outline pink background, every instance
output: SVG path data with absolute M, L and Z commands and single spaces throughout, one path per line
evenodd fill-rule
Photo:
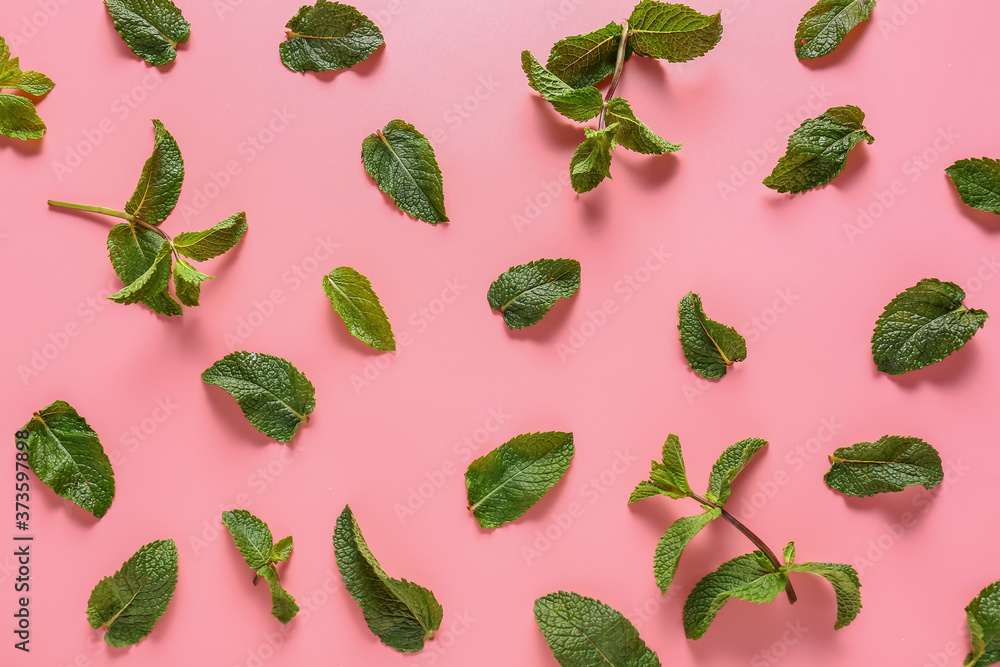
M 2 287 L 6 313 L 0 357 L 8 435 L 54 399 L 67 400 L 86 417 L 115 461 L 118 497 L 100 522 L 32 481 L 32 652 L 12 649 L 13 547 L 0 548 L 0 662 L 39 665 L 555 665 L 531 612 L 534 598 L 562 589 L 598 598 L 627 614 L 666 665 L 959 665 L 968 647 L 963 606 L 999 575 L 992 510 L 1000 460 L 994 436 L 1000 339 L 995 321 L 946 362 L 896 379 L 875 372 L 868 343 L 876 317 L 895 294 L 926 276 L 957 282 L 968 291 L 967 303 L 1000 316 L 995 217 L 964 208 L 942 170 L 958 158 L 1000 155 L 990 81 L 1000 62 L 995 46 L 996 2 L 885 0 L 837 53 L 815 64 L 797 62 L 791 36 L 810 2 L 694 1 L 700 11 L 724 10 L 725 37 L 708 56 L 680 66 L 637 58 L 628 63 L 619 89 L 650 128 L 685 147 L 674 156 L 613 155 L 613 180 L 579 198 L 561 182 L 583 128 L 562 118 L 528 88 L 518 58 L 525 47 L 542 60 L 554 40 L 627 18 L 633 2 L 365 0 L 357 5 L 380 25 L 388 45 L 355 69 L 338 74 L 295 74 L 282 67 L 276 48 L 300 2 L 180 1 L 194 33 L 173 64 L 158 72 L 130 54 L 97 0 L 5 0 L 0 29 L 25 67 L 47 73 L 58 85 L 37 107 L 50 128 L 42 142 L 0 141 Z M 738 481 L 729 506 L 776 550 L 794 538 L 800 559 L 854 563 L 861 573 L 864 610 L 851 626 L 835 633 L 833 592 L 824 581 L 798 575 L 799 604 L 730 602 L 701 641 L 687 641 L 680 622 L 683 598 L 700 577 L 751 546 L 722 521 L 709 527 L 686 551 L 670 596 L 662 597 L 651 575 L 655 543 L 673 519 L 698 511 L 694 501 L 648 500 L 630 509 L 625 501 L 670 432 L 680 435 L 693 485 L 703 489 L 714 457 L 735 441 L 755 435 L 772 443 Z M 201 229 L 244 209 L 250 228 L 237 250 L 202 267 L 218 277 L 204 286 L 202 304 L 171 320 L 103 299 L 120 286 L 106 257 L 106 232 L 114 220 L 47 209 L 49 197 L 120 208 L 130 195 L 152 144 L 151 118 L 161 118 L 182 148 L 188 176 L 167 233 Z M 420 655 L 400 655 L 374 639 L 338 576 L 331 541 L 335 519 L 348 502 L 387 572 L 431 587 L 446 610 L 442 630 Z M 564 480 L 520 521 L 491 532 L 480 529 L 465 508 L 463 473 L 469 461 L 521 432 L 572 430 L 578 452 Z M 107 649 L 84 615 L 90 589 L 145 542 L 171 537 L 179 544 L 180 578 L 174 600 L 150 637 L 131 649 Z M 287 357 L 317 386 L 317 410 L 290 447 L 270 441 L 249 427 L 232 398 L 200 381 L 200 372 L 236 347 Z M 361 138 L 398 116 L 431 136 L 444 177 L 449 224 L 435 227 L 406 218 L 372 184 L 359 161 Z M 849 501 L 823 485 L 829 451 L 885 434 L 920 436 L 940 450 L 948 474 L 940 488 Z M 861 106 L 876 143 L 853 151 L 846 172 L 825 189 L 790 198 L 760 186 L 798 122 L 842 103 Z M 536 327 L 511 333 L 485 301 L 488 286 L 505 268 L 542 257 L 574 257 L 582 262 L 582 288 Z M 218 523 L 220 510 L 247 507 L 296 544 L 280 578 L 304 610 L 286 629 L 269 615 L 269 600 Z M 676 337 L 676 303 L 690 289 L 702 295 L 709 316 L 737 327 L 748 339 L 749 358 L 718 383 L 703 382 L 687 368 Z M 396 354 L 374 353 L 349 336 L 321 291 L 320 276 L 337 265 L 352 265 L 373 280 L 401 344 Z M 13 442 L 0 488 L 6 513 L 0 539 L 13 545 Z

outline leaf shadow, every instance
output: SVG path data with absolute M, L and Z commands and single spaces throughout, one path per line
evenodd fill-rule
M 276 441 L 256 429 L 249 421 L 243 413 L 236 399 L 220 387 L 203 383 L 212 414 L 217 416 L 219 420 L 225 423 L 234 439 L 248 441 L 259 447 L 275 444 Z M 284 443 L 276 443 L 282 446 L 290 446 Z
M 92 530 L 94 526 L 98 524 L 100 520 L 91 513 L 73 502 L 58 495 L 54 491 L 36 494 L 35 500 L 43 505 L 46 514 L 64 513 L 68 520 L 86 530 Z M 117 488 L 115 496 L 107 513 L 113 512 L 115 508 L 115 502 L 117 498 Z
M 33 157 L 41 154 L 44 148 L 44 137 L 37 139 L 23 140 L 0 135 L 0 150 L 12 150 L 22 156 L 27 157 Z
M 672 523 L 681 517 L 677 513 L 668 511 L 676 501 L 665 496 L 654 496 L 628 505 L 629 513 L 645 523 L 649 524 L 661 534 L 667 530 Z
M 349 330 L 345 322 L 338 312 L 331 307 L 326 307 L 328 314 L 327 320 L 331 331 L 331 337 L 337 340 L 337 344 L 345 347 L 365 356 L 375 357 L 381 355 L 394 355 L 396 352 L 388 352 L 375 349 L 362 340 L 354 336 Z
M 640 159 L 634 159 L 629 156 L 619 162 L 630 175 L 630 178 L 636 181 L 643 187 L 647 189 L 657 189 L 677 174 L 680 166 L 680 162 L 675 155 L 668 153 L 663 155 L 643 156 L 636 156 Z
M 636 88 L 646 89 L 654 85 L 664 88 L 668 87 L 667 69 L 661 62 L 653 58 L 636 56 L 634 52 L 626 62 L 621 81 L 626 83 L 635 77 L 645 80 L 640 84 L 636 84 Z
M 555 111 L 548 102 L 539 95 L 533 95 L 532 101 L 537 110 L 537 115 L 542 126 L 542 138 L 546 140 L 552 145 L 565 149 L 576 148 L 585 138 L 582 131 L 583 125 L 577 124 L 565 118 Z
M 977 363 L 979 355 L 978 347 L 970 340 L 967 344 L 941 361 L 913 371 L 909 371 L 899 375 L 888 375 L 889 379 L 901 388 L 910 391 L 917 389 L 923 383 L 928 383 L 940 386 L 950 386 L 964 381 L 966 376 Z M 886 375 L 873 366 L 873 372 L 875 376 Z
M 580 287 L 572 298 L 559 298 L 539 322 L 519 330 L 510 329 L 506 324 L 502 324 L 507 330 L 508 337 L 515 340 L 531 341 L 537 343 L 548 343 L 564 332 L 565 324 L 570 317 L 575 304 L 578 300 L 577 295 L 584 288 Z M 497 316 L 501 317 L 498 311 L 493 311 Z M 571 302 L 567 305 L 563 302 Z
M 584 193 L 577 193 L 577 200 L 581 203 L 582 219 L 584 223 L 590 226 L 592 230 L 596 230 L 604 225 L 608 221 L 610 206 L 608 197 L 605 193 L 605 189 L 612 186 L 605 183 L 596 190 Z
M 854 148 L 863 148 L 859 150 L 852 149 L 849 154 L 843 171 L 835 177 L 829 184 L 839 190 L 850 188 L 856 181 L 862 177 L 870 161 L 869 151 L 863 149 L 867 146 L 866 142 L 861 142 Z
M 308 75 L 312 75 L 318 80 L 325 83 L 332 83 L 340 76 L 349 72 L 361 77 L 368 77 L 372 75 L 384 57 L 385 47 L 384 42 L 371 54 L 366 59 L 351 67 L 338 70 L 326 70 L 318 72 L 300 72 L 303 76 Z
M 869 31 L 871 25 L 874 21 L 870 18 L 851 30 L 834 50 L 829 54 L 816 58 L 801 60 L 802 65 L 812 70 L 819 70 L 840 65 L 852 57 L 856 48 L 855 44 Z
M 899 522 L 901 517 L 907 513 L 915 516 L 919 516 L 919 511 L 915 511 L 914 501 L 919 494 L 928 492 L 920 485 L 913 487 L 908 487 L 900 492 L 893 492 L 878 494 L 873 497 L 858 497 L 845 495 L 828 487 L 829 491 L 842 498 L 845 506 L 851 511 L 860 512 L 877 513 L 883 516 L 884 521 Z
M 943 175 L 948 184 L 948 189 L 951 191 L 952 199 L 956 206 L 958 213 L 974 223 L 984 231 L 993 234 L 1000 232 L 1000 215 L 971 207 L 963 201 L 957 189 L 947 174 Z

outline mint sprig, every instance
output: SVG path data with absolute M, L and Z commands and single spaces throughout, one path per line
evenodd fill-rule
M 935 488 L 944 478 L 941 457 L 934 448 L 919 438 L 887 435 L 874 442 L 861 442 L 849 447 L 839 448 L 830 456 L 831 467 L 824 477 L 825 482 L 833 489 L 850 496 L 868 497 L 881 493 L 902 491 L 906 486 L 921 485 L 927 489 Z
M 23 140 L 42 138 L 47 126 L 38 115 L 33 102 L 29 98 L 1 91 L 5 90 L 19 90 L 35 97 L 40 97 L 48 93 L 55 85 L 47 76 L 39 72 L 21 70 L 18 57 L 11 58 L 9 47 L 4 39 L 0 36 L 0 135 Z
M 253 582 L 255 586 L 261 576 L 269 583 L 272 602 L 272 615 L 285 625 L 298 613 L 299 608 L 293 597 L 281 587 L 275 564 L 285 560 L 290 556 L 293 546 L 292 537 L 284 537 L 275 544 L 270 530 L 266 523 L 246 510 L 239 509 L 222 512 L 222 522 L 229 531 L 248 566 L 255 572 Z
M 850 31 L 863 22 L 869 19 L 876 4 L 876 0 L 819 0 L 801 19 L 795 35 L 795 48 L 798 59 L 811 59 L 827 55 L 837 48 Z
M 104 0 L 117 31 L 135 55 L 155 66 L 165 65 L 174 60 L 177 54 L 177 46 L 189 39 L 191 26 L 184 18 L 179 8 L 170 0 Z
M 315 72 L 347 69 L 365 60 L 384 43 L 383 35 L 377 26 L 366 16 L 351 5 L 325 0 L 317 0 L 314 6 L 303 5 L 287 24 L 286 40 L 280 44 L 279 49 L 282 63 L 291 70 L 299 72 Z

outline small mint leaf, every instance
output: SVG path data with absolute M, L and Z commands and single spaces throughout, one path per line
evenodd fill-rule
M 186 42 L 190 35 L 191 26 L 184 18 L 179 8 L 170 0 L 104 0 L 117 31 L 135 55 L 155 66 L 162 66 L 175 59 L 177 44 Z
M 125 205 L 125 211 L 147 223 L 157 225 L 166 219 L 176 205 L 184 178 L 184 164 L 178 145 L 161 121 L 154 119 L 153 123 L 155 132 L 153 152 L 144 165 L 138 184 L 131 198 Z
M 781 569 L 785 572 L 800 572 L 818 575 L 828 580 L 832 585 L 836 594 L 837 606 L 837 616 L 834 629 L 840 629 L 851 623 L 861 610 L 860 583 L 858 575 L 852 566 L 844 564 L 804 562 L 795 564 L 788 564 Z
M 610 178 L 611 152 L 616 145 L 615 141 L 620 125 L 614 122 L 601 130 L 596 131 L 585 127 L 585 141 L 575 150 L 570 163 L 570 171 L 571 183 L 575 191 L 582 194 L 595 188 L 606 178 Z
M 706 493 L 707 498 L 720 505 L 726 504 L 731 492 L 731 484 L 739 474 L 759 451 L 769 443 L 765 440 L 758 438 L 747 438 L 727 448 L 720 456 L 715 463 L 710 474 L 709 487 Z
M 836 49 L 851 30 L 864 21 L 869 19 L 876 4 L 876 0 L 819 0 L 801 19 L 796 32 L 795 39 L 796 54 L 799 59 L 809 59 L 824 56 Z
M 701 514 L 678 519 L 669 527 L 657 545 L 654 557 L 654 575 L 661 592 L 665 594 L 671 585 L 684 549 L 691 540 L 711 521 L 721 516 L 721 508 L 713 508 Z
M 619 44 L 622 34 L 622 27 L 616 23 L 611 23 L 606 26 L 590 33 L 568 37 L 555 43 L 551 49 L 545 68 L 574 89 L 590 87 L 614 73 Z
M 291 70 L 299 72 L 315 72 L 347 69 L 365 60 L 384 43 L 383 35 L 372 21 L 353 6 L 325 0 L 319 0 L 312 6 L 304 5 L 287 24 L 287 40 L 279 45 L 282 63 Z
M 628 102 L 620 97 L 614 97 L 608 102 L 606 118 L 608 124 L 616 123 L 620 126 L 614 137 L 615 143 L 628 150 L 644 154 L 659 154 L 675 152 L 681 148 L 681 144 L 675 144 L 665 140 L 651 131 L 643 122 L 636 118 Z
M 449 220 L 445 211 L 442 174 L 437 162 L 434 150 L 429 141 L 412 125 L 402 120 L 397 119 L 390 122 L 382 129 L 364 139 L 362 147 L 362 159 L 366 170 L 382 191 L 390 195 L 400 209 L 414 218 L 435 224 Z
M 374 349 L 382 351 L 395 351 L 396 344 L 391 325 L 376 293 L 367 277 L 351 267 L 344 266 L 333 269 L 329 274 L 323 277 L 323 288 L 334 310 L 343 320 L 352 336 L 362 341 Z
M 974 158 L 960 160 L 944 170 L 956 187 L 963 202 L 972 208 L 1000 215 L 1000 161 L 984 157 L 980 159 Z
M 240 212 L 220 222 L 207 230 L 196 232 L 182 232 L 176 235 L 173 240 L 174 246 L 179 253 L 197 261 L 205 261 L 223 254 L 235 246 L 243 236 L 247 229 L 247 225 L 245 212 Z
M 690 366 L 700 375 L 708 379 L 718 379 L 724 376 L 731 365 L 746 359 L 747 352 L 745 339 L 733 328 L 707 318 L 704 311 L 700 297 L 693 292 L 689 292 L 680 302 L 678 308 L 680 339 L 683 352 Z
M 540 65 L 531 53 L 525 49 L 522 53 L 522 68 L 528 77 L 529 85 L 551 103 L 557 112 L 575 121 L 584 122 L 593 118 L 599 114 L 604 104 L 603 96 L 595 87 L 591 86 L 575 89 L 567 84 L 554 74 Z
M 127 285 L 117 293 L 110 295 L 107 299 L 123 304 L 132 304 L 154 298 L 168 289 L 171 274 L 172 258 L 172 251 L 169 242 L 164 242 L 159 247 L 150 267 L 133 282 Z
M 222 512 L 222 522 L 230 532 L 238 549 L 249 567 L 254 570 L 260 570 L 271 562 L 271 552 L 273 548 L 273 540 L 272 535 L 266 523 L 246 510 L 239 509 Z
M 186 306 L 195 306 L 199 305 L 201 283 L 214 277 L 198 271 L 190 264 L 184 260 L 178 260 L 174 266 L 174 273 L 175 291 L 180 302 Z
M 535 324 L 541 320 L 558 299 L 572 297 L 580 287 L 581 266 L 576 259 L 540 259 L 529 263 L 512 267 L 499 276 L 490 286 L 487 296 L 491 309 L 501 313 L 505 322 L 510 329 L 521 329 Z

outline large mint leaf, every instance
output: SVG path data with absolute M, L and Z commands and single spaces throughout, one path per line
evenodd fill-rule
M 311 71 L 340 70 L 352 67 L 366 59 L 384 42 L 383 35 L 375 24 L 353 6 L 325 0 L 318 0 L 314 6 L 303 5 L 287 25 L 287 40 L 279 45 L 281 60 L 291 70 L 300 72 Z
M 410 124 L 397 119 L 388 123 L 384 128 L 365 138 L 362 147 L 362 158 L 366 170 L 382 191 L 390 195 L 399 208 L 413 217 L 433 224 L 449 221 L 445 211 L 442 175 L 430 142 Z
M 176 235 L 173 240 L 174 246 L 179 253 L 197 261 L 205 261 L 223 254 L 235 246 L 247 230 L 247 225 L 245 212 L 239 212 L 206 230 L 197 232 L 182 232 Z
M 608 124 L 618 123 L 618 130 L 614 137 L 615 143 L 628 150 L 644 154 L 660 154 L 674 152 L 681 148 L 681 144 L 675 144 L 665 140 L 651 131 L 643 122 L 636 118 L 629 104 L 624 98 L 615 97 L 608 101 L 606 117 Z
M 731 484 L 750 461 L 769 442 L 759 438 L 747 438 L 729 447 L 722 453 L 714 464 L 710 474 L 709 485 L 706 495 L 708 499 L 720 505 L 724 504 L 729 498 L 731 491 Z
M 221 387 L 236 399 L 246 417 L 255 428 L 270 437 L 281 442 L 289 442 L 302 424 L 308 421 L 309 415 L 315 407 L 314 388 L 310 381 L 287 360 L 270 355 L 243 351 L 237 351 L 226 356 L 202 373 L 203 382 Z
M 490 286 L 487 296 L 491 309 L 501 313 L 509 329 L 522 329 L 541 320 L 558 299 L 573 297 L 580 285 L 581 266 L 576 259 L 540 259 L 529 263 L 512 267 L 499 276 Z
M 885 435 L 876 442 L 861 442 L 849 447 L 839 448 L 830 457 L 832 466 L 823 478 L 830 487 L 847 495 L 865 497 L 880 493 L 902 491 L 906 486 L 921 485 L 930 490 L 944 479 L 940 455 L 932 446 L 918 438 Z
M 109 256 L 115 272 L 126 286 L 133 284 L 152 268 L 163 247 L 169 245 L 163 237 L 150 230 L 121 223 L 114 226 L 109 232 L 108 241 Z M 169 316 L 182 314 L 182 306 L 165 291 L 142 301 L 155 312 Z
M 525 50 L 521 55 L 523 69 L 528 78 L 529 85 L 551 103 L 557 112 L 573 120 L 584 122 L 593 118 L 599 114 L 604 104 L 603 97 L 596 87 L 590 86 L 574 89 L 540 64 L 529 51 Z
M 586 34 L 568 37 L 555 43 L 552 48 L 545 68 L 573 88 L 583 88 L 594 85 L 614 73 L 619 44 L 622 34 L 622 26 L 615 23 L 611 23 L 603 28 Z
M 323 288 L 332 305 L 334 311 L 340 315 L 352 335 L 377 350 L 393 351 L 397 348 L 390 322 L 368 278 L 353 268 L 344 266 L 333 269 L 329 274 L 323 277 Z
M 747 352 L 745 339 L 733 328 L 707 318 L 704 311 L 700 297 L 693 292 L 689 292 L 680 302 L 678 307 L 680 339 L 683 352 L 690 366 L 699 374 L 708 379 L 718 379 L 724 376 L 733 363 L 745 360 Z
M 97 434 L 72 406 L 63 401 L 56 401 L 33 415 L 24 428 L 28 433 L 27 448 L 29 464 L 40 480 L 60 496 L 69 500 L 99 518 L 103 517 L 111 505 L 115 492 L 114 472 Z
M 186 42 L 190 35 L 191 26 L 184 18 L 179 8 L 170 0 L 104 0 L 116 29 L 135 55 L 156 66 L 162 66 L 174 60 L 178 44 Z
M 968 309 L 964 304 L 965 292 L 956 284 L 935 279 L 923 279 L 916 285 L 897 295 L 886 307 L 877 320 L 871 341 L 874 360 L 880 371 L 894 375 L 918 369 L 940 361 L 966 344 L 989 317 L 985 310 Z
M 567 469 L 574 453 L 573 435 L 560 431 L 519 435 L 470 463 L 465 475 L 469 507 L 482 527 L 495 528 L 519 518 L 559 481 Z
M 834 629 L 839 629 L 851 623 L 861 610 L 860 583 L 858 575 L 853 567 L 847 564 L 806 562 L 802 563 L 787 564 L 780 569 L 784 572 L 799 572 L 813 574 L 827 579 L 834 588 L 837 604 L 837 614 Z
M 686 600 L 683 611 L 683 622 L 686 636 L 690 639 L 698 639 L 703 636 L 722 607 L 733 597 L 756 603 L 771 602 L 786 586 L 788 582 L 786 573 L 774 571 L 773 567 L 760 551 L 755 551 L 723 563 L 718 569 L 702 578 L 696 585 Z
M 369 549 L 351 509 L 347 506 L 338 519 L 333 539 L 338 567 L 348 591 L 360 607 L 370 630 L 386 645 L 403 652 L 417 652 L 423 648 L 425 640 L 431 639 L 440 626 L 443 616 L 443 610 L 431 591 L 408 581 L 393 579 L 388 576 Z
M 170 214 L 177 202 L 184 177 L 184 166 L 182 157 L 176 142 L 160 121 L 153 119 L 155 132 L 153 152 L 144 165 L 139 182 L 131 198 L 125 205 L 125 212 L 156 226 Z
M 985 667 L 1000 662 L 1000 582 L 995 582 L 984 588 L 970 604 L 965 608 L 972 646 L 972 650 L 963 663 L 965 667 Z
M 257 583 L 257 577 L 264 577 L 270 588 L 272 603 L 272 613 L 282 624 L 287 624 L 299 610 L 294 598 L 281 587 L 278 575 L 273 563 L 287 559 L 293 549 L 293 542 L 290 536 L 283 539 L 275 544 L 270 530 L 266 523 L 246 510 L 240 509 L 222 512 L 222 522 L 228 529 L 247 564 L 257 573 L 253 583 Z
M 676 572 L 682 552 L 689 542 L 711 521 L 721 516 L 721 508 L 712 508 L 702 514 L 678 519 L 669 527 L 659 542 L 654 555 L 654 578 L 664 595 L 669 588 Z
M 174 266 L 174 278 L 177 297 L 184 306 L 195 306 L 199 305 L 201 283 L 214 277 L 200 272 L 187 262 L 179 259 Z
M 663 59 L 673 62 L 684 62 L 703 55 L 715 47 L 722 35 L 721 13 L 706 15 L 684 5 L 650 0 L 643 0 L 634 9 L 628 21 L 629 32 L 628 44 L 637 55 Z
M 610 178 L 611 151 L 615 148 L 616 144 L 615 138 L 620 127 L 618 123 L 612 123 L 604 128 L 596 131 L 585 127 L 585 139 L 577 148 L 572 155 L 570 165 L 570 177 L 572 186 L 577 193 L 585 193 L 595 188 L 606 178 Z
M 800 193 L 826 184 L 843 171 L 849 151 L 861 141 L 875 142 L 864 126 L 865 115 L 858 107 L 849 105 L 829 109 L 816 118 L 804 121 L 790 136 L 785 155 L 781 157 L 771 174 L 764 179 L 763 185 L 781 192 Z
M 150 267 L 133 282 L 127 285 L 123 289 L 107 297 L 113 301 L 123 304 L 131 304 L 152 299 L 166 291 L 169 287 L 172 265 L 172 249 L 170 243 L 164 242 L 159 247 Z
M 1000 214 L 1000 161 L 984 157 L 980 159 L 974 158 L 960 160 L 944 170 L 956 187 L 963 202 L 973 208 L 993 213 Z
M 537 625 L 545 637 L 557 661 L 564 667 L 660 667 L 660 662 L 655 652 L 648 648 L 631 622 L 615 609 L 595 599 L 582 596 L 576 593 L 559 591 L 537 599 L 534 606 L 534 612 Z
M 87 615 L 91 626 L 96 629 L 101 628 L 106 630 L 104 639 L 109 645 L 120 647 L 135 644 L 151 632 L 155 624 L 164 613 L 173 595 L 177 583 L 178 561 L 177 547 L 173 539 L 150 542 L 141 548 L 123 564 L 120 570 L 100 581 L 93 590 L 88 601 Z
M 637 486 L 629 500 L 629 504 L 641 499 L 655 495 L 664 495 L 676 499 L 690 496 L 692 492 L 686 476 L 686 470 L 679 439 L 675 434 L 669 434 L 662 449 L 662 462 L 652 461 L 651 466 L 650 480 L 642 482 Z
M 796 54 L 799 59 L 810 59 L 827 55 L 835 49 L 852 29 L 869 18 L 877 0 L 819 0 L 803 17 L 798 26 L 795 37 Z

